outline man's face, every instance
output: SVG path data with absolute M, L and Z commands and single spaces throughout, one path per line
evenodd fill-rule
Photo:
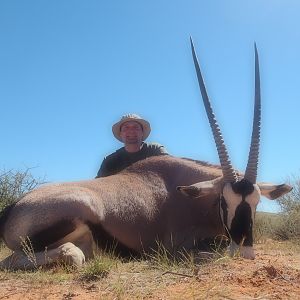
M 132 144 L 136 144 L 140 145 L 142 143 L 143 139 L 143 130 L 142 126 L 138 122 L 132 121 L 126 121 L 121 127 L 120 132 L 120 136 L 125 145 Z

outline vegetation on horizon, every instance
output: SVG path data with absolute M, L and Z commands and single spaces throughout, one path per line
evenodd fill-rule
M 8 206 L 14 203 L 24 195 L 32 190 L 42 183 L 41 179 L 37 179 L 31 174 L 30 169 L 23 171 L 16 171 L 12 170 L 6 171 L 4 170 L 0 171 L 0 213 Z
M 292 176 L 288 181 L 291 186 L 293 186 L 293 190 L 289 193 L 286 194 L 278 199 L 277 201 L 281 208 L 280 217 L 276 228 L 274 232 L 274 238 L 281 240 L 300 240 L 300 177 Z

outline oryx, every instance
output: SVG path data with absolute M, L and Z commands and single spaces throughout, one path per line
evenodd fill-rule
M 138 162 L 117 174 L 107 177 L 84 181 L 47 185 L 41 187 L 29 193 L 4 212 L 0 220 L 0 233 L 6 245 L 15 252 L 0 263 L 1 268 L 30 268 L 61 260 L 80 266 L 88 258 L 93 256 L 92 246 L 95 241 L 101 247 L 106 247 L 108 243 L 116 241 L 121 251 L 146 252 L 156 247 L 158 241 L 168 250 L 191 249 L 204 239 L 228 233 L 231 238 L 231 254 L 239 247 L 242 257 L 254 259 L 252 229 L 255 211 L 261 195 L 274 199 L 290 191 L 291 187 L 285 184 L 278 185 L 263 183 L 256 183 L 258 157 L 260 122 L 260 91 L 258 57 L 255 47 L 255 108 L 251 146 L 245 175 L 238 174 L 231 165 L 221 134 L 210 105 L 192 42 L 192 52 L 202 96 L 217 147 L 221 166 L 212 165 L 203 162 L 177 158 L 167 155 L 148 158 Z

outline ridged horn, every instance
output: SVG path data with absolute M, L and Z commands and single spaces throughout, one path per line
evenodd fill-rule
M 203 78 L 201 72 L 200 68 L 193 43 L 192 38 L 190 38 L 191 45 L 193 58 L 196 71 L 199 85 L 202 96 L 203 101 L 207 115 L 213 134 L 218 153 L 223 175 L 225 182 L 237 182 L 237 177 L 236 173 L 231 164 L 227 150 L 222 136 L 221 131 L 217 122 L 208 97 Z
M 253 124 L 251 142 L 249 153 L 248 161 L 246 169 L 244 178 L 252 183 L 256 183 L 257 176 L 258 162 L 259 152 L 260 138 L 261 116 L 261 101 L 260 84 L 259 61 L 257 48 L 255 43 L 254 47 L 255 49 L 255 98 L 254 109 Z

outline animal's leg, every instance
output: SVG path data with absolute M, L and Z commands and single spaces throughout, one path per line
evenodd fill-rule
M 90 259 L 94 257 L 94 251 L 96 247 L 96 245 L 94 241 L 93 236 L 91 231 L 87 231 L 80 237 L 75 241 L 73 242 L 77 247 L 81 249 L 84 254 L 86 260 Z
M 85 260 L 85 256 L 81 249 L 75 246 L 73 243 L 68 242 L 64 244 L 53 250 L 57 250 L 56 252 L 52 254 L 54 259 L 56 258 L 58 253 L 58 261 L 63 262 L 73 266 L 80 267 L 84 264 Z
M 229 249 L 229 255 L 232 257 L 237 254 L 240 248 L 238 244 L 237 244 L 232 240 L 230 243 L 229 247 L 228 251 Z
M 73 231 L 61 239 L 47 247 L 51 249 L 56 248 L 63 244 L 70 242 L 76 245 L 83 252 L 86 259 L 89 259 L 93 257 L 93 253 L 94 243 L 93 236 L 89 228 L 86 224 L 82 223 L 79 223 L 74 231 Z
M 75 230 L 56 242 L 48 246 L 46 251 L 24 254 L 24 252 L 20 250 L 15 252 L 0 263 L 0 269 L 32 269 L 52 263 L 57 262 L 62 262 L 79 267 L 85 262 L 85 260 L 93 257 L 93 249 L 94 243 L 92 234 L 87 225 L 79 222 Z
M 0 262 L 0 269 L 10 269 L 14 270 L 21 269 L 35 269 L 41 266 L 46 265 L 50 263 L 61 262 L 76 266 L 80 268 L 85 261 L 85 257 L 82 251 L 72 243 L 68 242 L 54 249 L 47 250 L 42 252 L 38 252 L 31 255 L 26 255 L 20 251 L 15 252 L 4 260 Z

